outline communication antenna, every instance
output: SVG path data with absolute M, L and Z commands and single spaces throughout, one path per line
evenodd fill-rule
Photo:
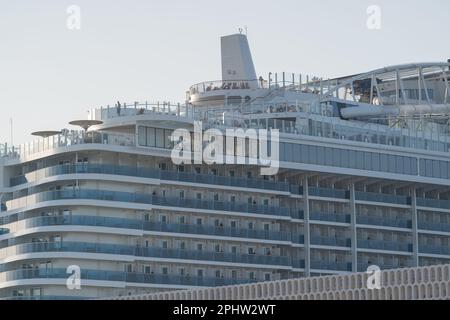
M 241 26 L 238 30 L 240 34 L 244 34 L 243 33 L 245 30 L 245 35 L 248 35 L 248 28 L 246 25 L 243 29 Z
M 12 143 L 14 142 L 13 139 L 13 120 L 14 119 L 10 118 L 10 134 L 11 148 L 14 144 Z

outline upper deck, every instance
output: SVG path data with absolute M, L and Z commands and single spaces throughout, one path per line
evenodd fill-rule
M 269 73 L 266 79 L 256 76 L 246 37 L 240 34 L 222 38 L 222 80 L 203 82 L 190 87 L 185 103 L 135 103 L 96 108 L 89 111 L 89 120 L 102 121 L 102 125 L 93 125 L 87 134 L 63 128 L 60 134 L 13 147 L 6 144 L 0 145 L 0 158 L 24 160 L 42 152 L 69 145 L 94 142 L 88 138 L 101 136 L 100 143 L 122 145 L 137 147 L 136 140 L 139 125 L 145 122 L 168 129 L 190 128 L 195 121 L 203 121 L 203 129 L 216 128 L 224 130 L 228 128 L 243 128 L 276 129 L 282 132 L 282 138 L 311 137 L 333 143 L 337 141 L 347 141 L 384 150 L 395 148 L 448 154 L 450 150 L 450 108 L 449 93 L 450 63 L 421 63 L 393 66 L 335 79 L 325 79 L 298 74 Z
M 65 129 L 58 135 L 40 139 L 11 148 L 7 144 L 1 145 L 0 156 L 7 159 L 19 159 L 23 161 L 42 152 L 77 144 L 95 143 L 118 146 L 137 147 L 136 140 L 138 123 L 151 121 L 156 126 L 176 128 L 181 127 L 192 128 L 193 121 L 202 121 L 204 129 L 215 128 L 223 130 L 230 128 L 278 129 L 281 133 L 281 139 L 301 137 L 305 140 L 309 137 L 327 141 L 349 141 L 365 146 L 377 147 L 383 150 L 387 148 L 405 148 L 419 151 L 450 153 L 450 131 L 448 125 L 436 123 L 437 118 L 418 118 L 404 119 L 401 123 L 398 118 L 394 118 L 385 124 L 359 121 L 349 121 L 333 115 L 336 105 L 333 101 L 322 102 L 318 100 L 313 102 L 279 103 L 253 103 L 243 109 L 228 106 L 198 109 L 192 106 L 154 104 L 141 105 L 137 104 L 130 107 L 122 107 L 119 114 L 116 107 L 93 109 L 90 114 L 91 119 L 102 120 L 104 124 L 93 128 L 87 132 Z M 125 126 L 129 132 L 123 131 Z

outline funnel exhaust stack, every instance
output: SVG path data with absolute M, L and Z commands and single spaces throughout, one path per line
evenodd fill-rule
M 232 35 L 221 37 L 222 74 L 222 81 L 233 81 L 244 80 L 249 81 L 249 83 L 252 88 L 256 88 L 258 82 L 249 80 L 257 80 L 256 73 L 246 35 L 240 34 L 236 34 Z

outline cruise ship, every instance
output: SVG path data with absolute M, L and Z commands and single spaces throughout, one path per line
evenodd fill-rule
M 184 103 L 119 102 L 91 110 L 87 118 L 33 133 L 35 141 L 18 146 L 2 143 L 0 152 L 0 299 L 30 300 L 85 299 L 132 295 L 328 275 L 341 275 L 364 271 L 373 266 L 385 269 L 450 264 L 450 107 L 449 94 L 450 62 L 416 63 L 392 66 L 333 79 L 282 72 L 257 76 L 246 34 L 238 33 L 221 38 L 222 80 L 199 83 L 189 88 Z M 232 129 L 269 133 L 270 155 L 278 160 L 275 174 L 263 174 L 264 164 L 249 155 L 254 139 L 245 136 L 225 144 L 226 151 L 243 141 L 244 154 L 226 153 L 228 158 L 245 160 L 230 162 L 174 161 L 173 152 L 182 141 L 172 138 L 181 128 L 195 138 L 199 122 L 203 131 L 225 132 Z

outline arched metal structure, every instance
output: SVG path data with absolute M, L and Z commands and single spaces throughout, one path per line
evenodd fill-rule
M 344 101 L 357 104 L 341 109 L 344 118 L 372 117 L 381 116 L 397 115 L 401 116 L 439 114 L 446 114 L 450 112 L 449 95 L 450 89 L 449 84 L 450 70 L 450 63 L 418 63 L 393 66 L 375 70 L 349 78 L 338 80 L 336 85 L 327 90 L 321 97 L 321 101 L 333 100 Z
M 396 100 L 397 104 L 405 103 L 407 100 L 406 94 L 402 99 L 402 93 L 405 93 L 406 88 L 403 82 L 406 80 L 416 80 L 418 88 L 427 89 L 426 85 L 427 77 L 437 77 L 443 80 L 445 87 L 449 89 L 450 63 L 443 63 L 437 62 L 435 63 L 426 63 L 406 64 L 387 67 L 378 69 L 349 78 L 344 78 L 337 80 L 337 84 L 325 92 L 324 97 L 335 97 L 341 100 L 340 90 L 345 89 L 353 89 L 351 96 L 357 102 L 355 93 L 361 93 L 367 87 L 362 87 L 362 81 L 367 81 L 370 97 L 374 98 L 377 91 L 382 91 L 379 84 L 393 82 L 397 89 Z M 431 104 L 429 95 L 425 94 L 419 101 L 426 101 Z M 448 91 L 445 97 L 445 102 L 448 102 Z M 368 103 L 373 105 L 373 99 L 369 99 Z M 379 104 L 383 104 L 382 100 Z

